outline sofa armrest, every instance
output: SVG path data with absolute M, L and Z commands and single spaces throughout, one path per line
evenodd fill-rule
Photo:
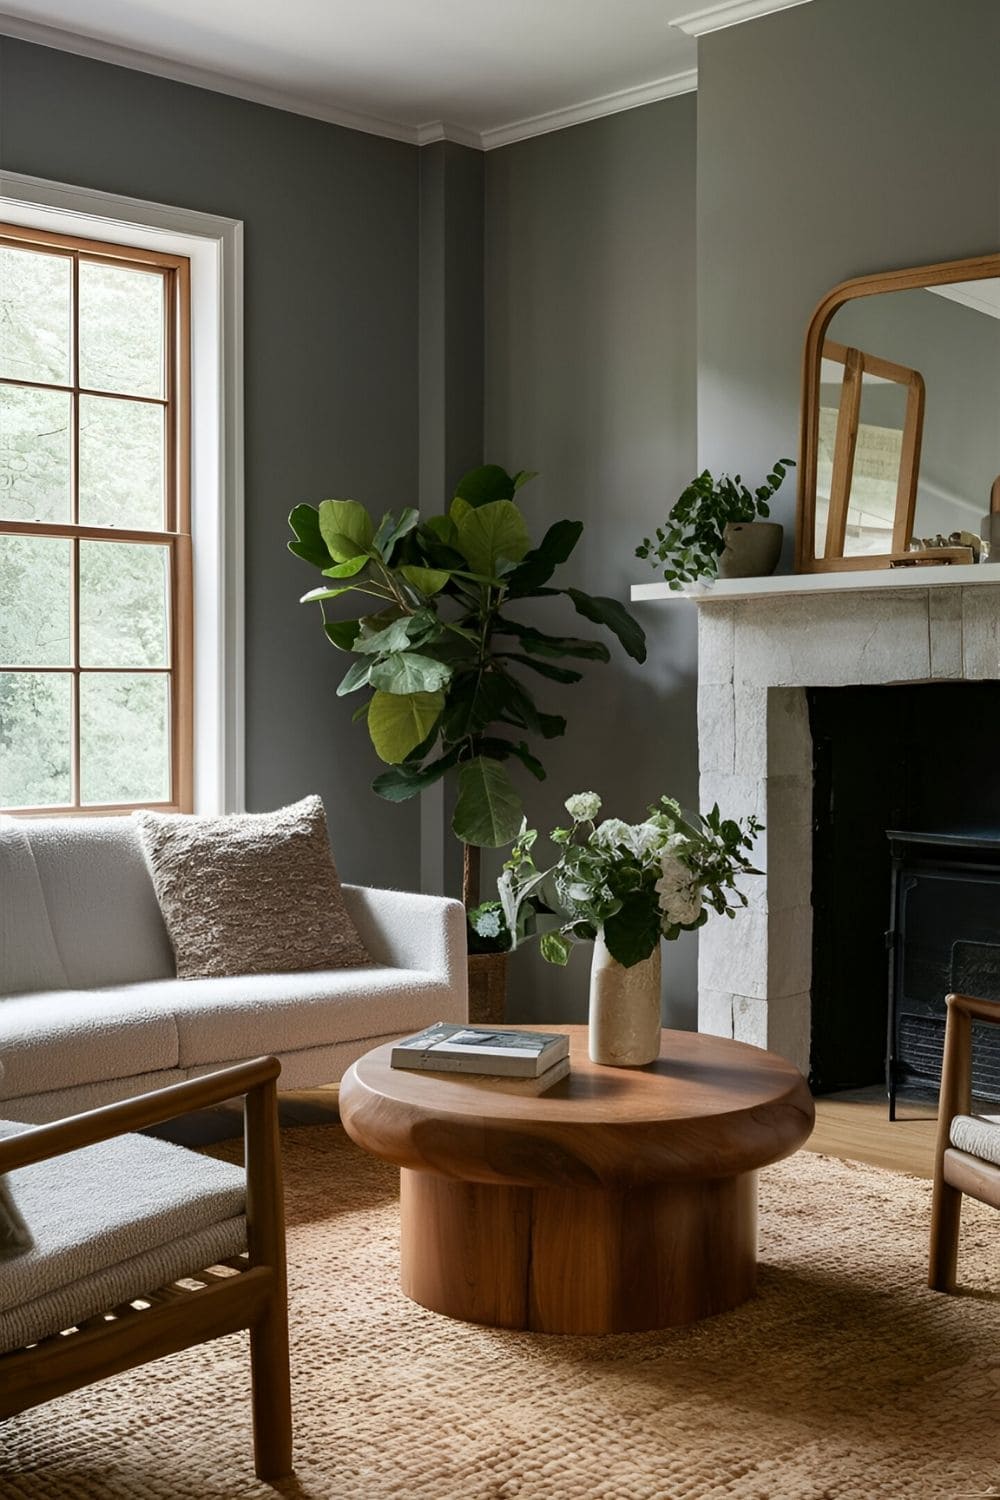
M 467 949 L 465 908 L 459 900 L 408 892 L 363 887 L 344 884 L 343 889 L 346 906 L 372 958 L 390 966 L 433 973 L 464 994 L 467 990 Z

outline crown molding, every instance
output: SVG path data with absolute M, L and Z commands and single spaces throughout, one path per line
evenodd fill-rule
M 483 149 L 480 133 L 476 130 L 451 123 L 438 121 L 423 124 L 416 128 L 414 135 L 415 142 L 420 146 L 428 145 L 440 141 L 447 141 L 478 150 Z
M 652 103 L 695 91 L 697 87 L 697 69 L 690 69 L 671 76 L 595 98 L 570 106 L 483 131 L 480 136 L 481 149 L 486 151 Z
M 671 21 L 670 25 L 695 38 L 809 2 L 809 0 L 721 0 L 721 3 L 712 4 Z
M 350 129 L 419 146 L 445 141 L 486 151 L 697 90 L 697 69 L 693 69 L 480 132 L 452 122 L 432 121 L 417 126 L 371 114 L 305 100 L 298 96 L 213 70 L 171 60 L 144 51 L 0 12 L 0 41 L 5 36 L 199 88 Z M 720 8 L 725 10 L 754 8 L 763 14 L 762 0 L 740 0 Z M 783 8 L 781 0 L 770 0 L 769 9 Z M 784 4 L 805 3 L 805 0 L 783 0 Z
M 298 96 L 226 74 L 165 58 L 136 49 L 0 12 L 0 39 L 4 36 L 141 72 L 354 130 L 418 145 L 418 128 L 401 122 L 344 108 L 303 100 Z

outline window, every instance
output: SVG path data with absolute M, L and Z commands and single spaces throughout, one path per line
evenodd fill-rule
M 105 811 L 144 805 L 185 810 L 192 806 L 192 571 L 189 490 L 189 262 L 182 256 L 0 225 L 0 807 L 17 811 Z

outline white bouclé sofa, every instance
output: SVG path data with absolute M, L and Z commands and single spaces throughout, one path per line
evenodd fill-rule
M 281 1088 L 298 1089 L 336 1082 L 351 1062 L 375 1045 L 441 1019 L 459 1021 L 467 1017 L 466 920 L 461 902 L 434 897 L 344 885 L 345 902 L 375 964 L 362 968 L 186 980 L 175 978 L 172 952 L 134 826 L 128 817 L 0 819 L 0 1117 L 32 1123 L 45 1122 L 265 1054 L 281 1058 Z

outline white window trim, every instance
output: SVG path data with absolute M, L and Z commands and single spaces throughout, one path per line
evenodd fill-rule
M 191 486 L 195 613 L 194 750 L 195 807 L 200 813 L 243 811 L 245 801 L 243 245 L 242 221 L 0 171 L 0 222 L 186 255 L 191 261 Z

